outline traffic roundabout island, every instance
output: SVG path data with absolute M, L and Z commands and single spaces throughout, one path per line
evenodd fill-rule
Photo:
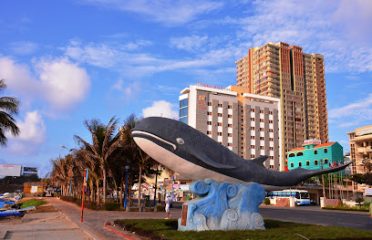
M 288 239 L 337 239 L 372 239 L 372 231 L 369 231 L 344 227 L 324 226 L 287 222 L 265 219 L 265 230 L 252 230 L 212 231 L 178 231 L 178 221 L 174 219 L 169 220 L 161 219 L 126 219 L 124 220 L 117 220 L 113 222 L 118 228 L 135 234 L 141 237 L 152 239 L 162 239 L 173 240 L 177 239 L 190 240 L 200 239 L 207 240 L 216 240 L 245 239 L 256 240 L 279 239 L 287 240 Z

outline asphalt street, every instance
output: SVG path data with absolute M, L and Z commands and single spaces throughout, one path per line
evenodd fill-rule
M 356 228 L 367 230 L 372 230 L 372 218 L 365 212 L 352 212 L 348 211 L 326 210 L 322 210 L 318 207 L 309 207 L 284 208 L 270 207 L 262 207 L 260 211 L 263 217 L 266 218 L 277 220 L 294 222 L 311 224 L 315 224 L 327 226 L 340 226 Z

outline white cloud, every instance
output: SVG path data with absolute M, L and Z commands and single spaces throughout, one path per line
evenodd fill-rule
M 360 0 L 352 1 L 345 0 L 333 1 L 313 0 L 315 1 L 302 1 L 300 5 L 297 0 L 273 0 L 269 1 L 254 1 L 248 17 L 237 18 L 227 17 L 221 20 L 217 20 L 214 24 L 225 24 L 238 26 L 237 32 L 237 41 L 250 43 L 250 47 L 258 46 L 270 42 L 277 42 L 281 41 L 296 45 L 302 46 L 305 52 L 313 52 L 325 55 L 327 71 L 339 71 L 361 72 L 372 71 L 372 28 L 370 27 L 372 19 L 371 1 Z M 213 24 L 212 20 L 209 24 Z
M 136 82 L 126 83 L 121 79 L 114 83 L 115 84 L 111 87 L 121 93 L 122 93 L 125 98 L 130 98 L 138 94 L 140 90 L 140 86 L 139 82 Z
M 39 76 L 41 85 L 42 86 L 45 98 L 51 103 L 53 107 L 60 109 L 64 109 L 68 108 L 72 106 L 76 103 L 81 101 L 85 96 L 90 86 L 90 80 L 88 75 L 85 70 L 72 63 L 65 59 L 58 59 L 54 60 L 43 60 L 37 63 L 37 68 L 39 72 Z
M 29 68 L 25 65 L 16 63 L 13 59 L 5 57 L 0 57 L 0 79 L 4 79 L 9 89 L 17 92 L 22 94 L 33 95 L 37 94 L 38 87 L 37 86 L 37 81 L 32 76 Z
M 162 100 L 158 101 L 155 101 L 151 106 L 144 109 L 143 110 L 143 117 L 147 117 L 156 116 L 174 119 L 178 118 L 178 114 L 174 106 L 170 103 L 166 101 Z
M 202 1 L 202 2 L 194 0 L 159 0 L 155 1 L 149 0 L 83 0 L 82 2 L 99 6 L 107 8 L 140 14 L 147 16 L 141 19 L 149 19 L 154 21 L 159 22 L 165 25 L 177 25 L 186 23 L 191 21 L 195 19 L 200 15 L 219 9 L 224 5 L 220 2 L 210 1 Z
M 224 64 L 228 61 L 234 62 L 241 52 L 241 45 L 227 45 L 221 48 L 214 49 L 200 53 L 191 58 L 175 59 L 164 58 L 146 53 L 136 52 L 131 52 L 116 45 L 112 45 L 105 43 L 83 43 L 73 42 L 65 48 L 65 56 L 73 60 L 99 67 L 115 70 L 135 77 L 168 71 L 192 69 L 196 70 L 199 68 L 207 68 L 212 67 L 220 69 L 221 68 L 220 64 Z
M 208 41 L 208 37 L 207 36 L 203 36 L 191 35 L 192 36 L 179 37 L 175 37 L 170 39 L 170 44 L 171 46 L 179 49 L 193 52 L 200 49 L 201 48 L 206 45 Z
M 19 42 L 14 42 L 10 44 L 10 47 L 12 51 L 16 54 L 21 55 L 28 55 L 34 53 L 38 48 L 38 44 L 32 42 L 26 41 L 21 41 Z
M 347 105 L 329 110 L 329 116 L 330 122 L 338 124 L 338 126 L 344 128 L 348 127 L 357 126 L 363 123 L 368 123 L 372 122 L 372 94 L 369 94 L 367 97 L 356 102 L 348 104 Z
M 19 94 L 23 98 L 28 99 L 39 99 L 46 100 L 51 109 L 66 110 L 82 100 L 88 91 L 90 84 L 90 80 L 88 75 L 84 69 L 66 59 L 52 59 L 36 60 L 34 61 L 32 71 L 27 65 L 17 63 L 11 58 L 4 57 L 0 59 L 0 79 L 4 79 L 10 90 Z
M 10 135 L 9 138 L 24 141 L 35 143 L 40 143 L 44 141 L 45 135 L 45 126 L 42 117 L 38 111 L 33 111 L 31 112 L 27 112 L 23 121 L 18 121 L 17 124 L 20 130 L 20 134 L 18 136 L 14 136 Z
M 20 133 L 18 136 L 14 136 L 7 134 L 9 139 L 8 150 L 9 152 L 18 154 L 22 155 L 26 155 L 35 152 L 41 145 L 45 140 L 46 129 L 43 118 L 38 111 L 33 111 L 31 112 L 27 112 L 24 119 L 25 120 L 17 121 L 17 125 L 20 129 Z

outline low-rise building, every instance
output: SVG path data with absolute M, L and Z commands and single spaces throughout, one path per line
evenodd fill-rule
M 303 147 L 296 148 L 292 149 L 287 153 L 288 165 L 288 170 L 292 170 L 298 168 L 302 168 L 312 170 L 320 170 L 330 168 L 344 163 L 343 151 L 343 147 L 337 142 L 321 143 L 320 140 L 308 140 L 304 142 Z
M 350 141 L 350 155 L 352 162 L 352 174 L 364 174 L 370 171 L 370 164 L 372 164 L 372 125 L 368 125 L 356 129 L 352 132 L 348 133 Z M 363 191 L 368 186 L 364 184 L 353 184 L 353 190 Z

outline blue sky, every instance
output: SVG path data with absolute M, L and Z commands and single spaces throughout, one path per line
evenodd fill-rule
M 48 173 L 50 160 L 68 152 L 60 146 L 77 147 L 72 135 L 78 135 L 88 139 L 88 134 L 83 125 L 83 120 L 97 118 L 104 122 L 114 115 L 122 122 L 131 112 L 141 116 L 160 114 L 171 117 L 177 117 L 178 96 L 181 89 L 189 85 L 200 82 L 222 86 L 235 84 L 235 61 L 245 55 L 249 47 L 258 46 L 270 41 L 282 41 L 302 46 L 305 52 L 324 54 L 326 63 L 326 77 L 330 140 L 340 142 L 348 151 L 348 138 L 346 133 L 361 125 L 372 124 L 372 1 L 366 0 L 305 1 L 285 0 L 256 1 L 242 0 L 219 1 L 143 0 L 68 0 L 60 1 L 38 0 L 33 1 L 3 0 L 0 4 L 0 78 L 5 79 L 8 86 L 6 94 L 18 97 L 22 104 L 17 119 L 22 133 L 16 138 L 10 136 L 7 148 L 0 148 L 0 163 L 18 163 L 39 167 L 42 176 Z

